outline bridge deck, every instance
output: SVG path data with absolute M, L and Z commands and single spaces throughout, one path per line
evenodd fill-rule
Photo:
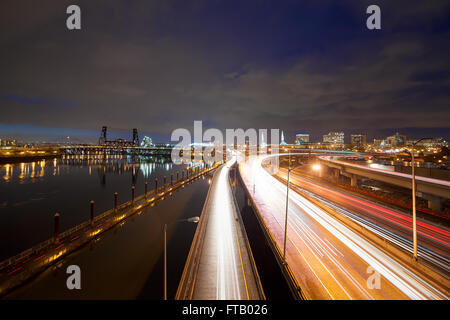
M 412 176 L 409 174 L 368 167 L 343 161 L 332 159 L 328 157 L 319 157 L 321 164 L 338 169 L 348 173 L 392 184 L 406 188 L 411 188 L 411 180 Z M 443 180 L 419 176 L 415 176 L 417 191 L 433 195 L 440 197 L 447 198 L 450 196 L 450 181 Z
M 177 299 L 212 300 L 229 299 L 252 300 L 265 298 L 254 263 L 252 254 L 242 222 L 233 196 L 229 179 L 229 170 L 234 161 L 230 161 L 217 170 L 213 178 L 211 187 L 204 206 L 199 226 L 191 248 L 190 252 L 176 296 Z

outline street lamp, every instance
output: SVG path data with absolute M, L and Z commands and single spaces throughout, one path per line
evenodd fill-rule
M 412 143 L 412 151 L 410 152 L 411 156 L 411 172 L 412 180 L 411 178 L 412 184 L 412 204 L 413 226 L 413 257 L 416 261 L 418 259 L 417 250 L 417 237 L 416 216 L 416 203 L 415 172 L 414 153 L 414 149 L 417 143 L 423 140 L 427 140 L 431 138 L 422 138 Z
M 185 222 L 198 223 L 200 219 L 198 216 L 197 216 L 189 218 L 177 220 L 170 223 L 164 225 L 164 300 L 167 300 L 167 227 L 170 225 L 181 222 Z
M 286 201 L 285 224 L 284 242 L 283 249 L 283 262 L 286 263 L 286 249 L 287 233 L 288 213 L 288 205 L 289 195 L 290 175 L 290 171 L 295 169 L 301 166 L 302 165 L 297 166 L 293 168 L 290 168 L 291 161 L 290 156 L 290 150 L 289 152 L 289 161 L 287 179 L 287 188 Z

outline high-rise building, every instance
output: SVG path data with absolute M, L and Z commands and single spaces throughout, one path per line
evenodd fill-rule
M 301 144 L 306 144 L 310 142 L 309 138 L 309 134 L 296 134 L 296 144 L 300 145 Z
M 287 144 L 284 139 L 284 133 L 282 130 L 281 135 L 281 140 L 280 145 L 287 145 Z
M 153 146 L 152 139 L 149 137 L 148 136 L 144 136 L 144 137 L 141 142 L 141 146 L 144 147 L 149 147 Z
M 17 140 L 11 139 L 0 139 L 0 146 L 7 147 L 17 146 Z
M 362 147 L 366 145 L 366 135 L 360 134 L 352 134 L 351 137 L 351 145 L 355 147 Z
M 394 135 L 390 136 L 385 139 L 387 145 L 391 146 L 392 147 L 396 147 L 405 146 L 406 144 L 406 136 L 404 135 L 400 135 L 398 132 Z
M 382 139 L 374 139 L 373 146 L 376 147 L 381 147 L 385 145 L 385 141 Z
M 325 143 L 339 145 L 344 145 L 344 132 L 330 132 L 329 134 L 325 135 L 323 135 L 323 142 Z

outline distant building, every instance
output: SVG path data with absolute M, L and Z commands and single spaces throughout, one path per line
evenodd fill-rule
M 344 145 L 344 132 L 330 132 L 329 134 L 325 135 L 323 135 L 323 142 L 325 143 L 339 145 L 341 146 Z
M 366 144 L 366 135 L 360 134 L 352 134 L 351 137 L 351 145 L 355 147 L 364 147 Z
M 385 140 L 381 139 L 374 139 L 373 146 L 376 147 L 381 147 L 385 146 Z
M 400 135 L 398 132 L 394 135 L 390 136 L 385 139 L 387 145 L 393 147 L 401 147 L 406 145 L 406 136 L 404 135 Z
M 141 147 L 151 147 L 153 145 L 152 140 L 150 137 L 146 136 L 145 135 L 141 142 Z
M 10 147 L 17 146 L 17 140 L 9 139 L 0 139 L 0 146 L 3 147 Z
M 310 142 L 309 135 L 310 134 L 296 134 L 296 144 L 300 145 L 303 144 L 308 144 Z
M 281 140 L 280 145 L 287 145 L 287 144 L 284 139 L 284 133 L 282 130 L 281 136 Z

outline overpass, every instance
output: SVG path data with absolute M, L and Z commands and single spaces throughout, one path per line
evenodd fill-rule
M 351 185 L 355 188 L 357 185 L 357 179 L 363 177 L 387 183 L 408 189 L 412 189 L 411 175 L 382 169 L 368 167 L 361 165 L 350 163 L 327 156 L 322 156 L 317 159 L 324 166 L 330 168 L 334 171 L 335 176 L 343 175 L 349 177 L 351 180 Z M 440 211 L 441 209 L 443 199 L 450 199 L 450 181 L 441 180 L 419 176 L 415 176 L 416 184 L 417 196 L 421 197 L 428 200 L 430 209 Z M 323 170 L 319 171 L 319 175 L 323 175 Z
M 176 295 L 177 300 L 255 300 L 266 299 L 264 294 L 248 240 L 232 191 L 229 178 L 229 171 L 235 160 L 230 160 L 215 172 L 194 238 Z

